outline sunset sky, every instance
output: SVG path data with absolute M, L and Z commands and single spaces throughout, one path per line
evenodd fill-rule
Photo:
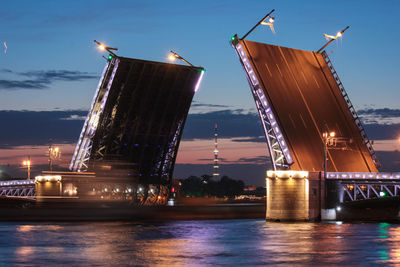
M 250 183 L 263 185 L 265 169 L 269 168 L 267 149 L 248 84 L 235 52 L 229 45 L 230 37 L 236 33 L 243 35 L 272 8 L 276 9 L 275 35 L 267 28 L 259 27 L 247 39 L 256 41 L 308 50 L 318 50 L 326 41 L 322 33 L 333 34 L 350 25 L 343 38 L 333 43 L 327 51 L 351 99 L 363 121 L 369 137 L 375 141 L 374 147 L 384 166 L 384 170 L 400 171 L 400 87 L 398 43 L 400 43 L 399 1 L 256 1 L 63 1 L 3 1 L 0 12 L 0 169 L 19 176 L 24 172 L 19 163 L 30 154 L 36 171 L 47 165 L 46 152 L 49 142 L 61 145 L 63 153 L 59 165 L 67 167 L 105 62 L 93 43 L 94 39 L 119 49 L 117 55 L 166 62 L 169 50 L 174 50 L 194 64 L 202 66 L 207 70 L 201 86 L 194 98 L 178 155 L 175 176 L 179 178 L 212 172 L 213 124 L 218 123 L 220 130 L 221 172 Z

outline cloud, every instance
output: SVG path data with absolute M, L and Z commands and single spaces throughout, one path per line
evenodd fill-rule
M 382 168 L 379 170 L 382 172 L 400 172 L 400 150 L 396 150 L 396 151 L 376 151 L 378 158 L 382 164 Z
M 397 139 L 399 138 L 400 130 L 400 123 L 398 124 L 380 124 L 376 123 L 374 124 L 365 124 L 364 127 L 366 132 L 368 136 L 371 140 L 390 140 Z
M 236 160 L 234 160 L 220 159 L 220 160 L 222 164 L 219 164 L 222 166 L 232 164 L 256 164 L 271 165 L 271 158 L 268 156 L 267 156 L 261 155 L 263 156 L 251 157 L 242 157 Z M 209 159 L 210 164 L 213 164 L 212 159 Z
M 209 113 L 209 112 L 225 110 L 232 109 L 232 106 L 225 105 L 221 104 L 218 104 L 202 103 L 194 101 L 191 105 L 190 109 L 189 114 L 200 114 Z
M 396 124 L 400 124 L 400 109 L 396 109 L 384 108 L 378 109 L 368 108 L 366 109 L 362 109 L 357 112 L 362 121 L 364 125 L 373 124 L 385 125 Z
M 234 142 L 259 142 L 263 143 L 266 142 L 266 138 L 264 136 L 260 136 L 258 137 L 251 137 L 239 138 L 235 138 L 231 140 Z
M 85 120 L 87 116 L 82 116 L 75 114 L 73 114 L 66 118 L 60 118 L 60 120 Z
M 201 161 L 208 162 L 214 164 L 214 157 L 209 157 L 211 158 L 200 158 L 196 160 Z M 226 161 L 226 158 L 218 157 L 219 161 Z
M 271 158 L 268 156 L 259 156 L 255 157 L 249 157 L 251 158 L 245 157 L 239 158 L 238 162 L 236 163 L 240 163 L 257 164 L 266 164 L 270 165 L 271 163 Z
M 0 136 L 0 148 L 22 145 L 35 145 L 48 144 L 49 140 L 62 143 L 72 143 L 77 141 L 85 118 L 87 115 L 87 110 L 78 110 L 30 111 L 0 111 L 0 123 L 1 127 Z M 185 140 L 205 139 L 209 140 L 213 138 L 214 130 L 214 124 L 217 122 L 219 127 L 218 132 L 220 138 L 231 138 L 233 142 L 256 142 L 265 143 L 265 139 L 260 120 L 258 114 L 250 113 L 240 109 L 234 110 L 225 110 L 208 112 L 208 113 L 189 114 L 186 123 L 182 139 Z M 373 140 L 392 140 L 397 139 L 400 132 L 400 124 L 384 124 L 373 123 L 364 125 L 368 136 Z M 382 116 L 397 116 L 396 110 L 381 109 L 377 110 L 370 110 L 367 112 L 375 114 L 382 114 Z M 365 114 L 366 110 L 361 113 Z
M 14 72 L 9 69 L 2 68 L 4 69 L 0 69 L 0 72 L 8 73 L 12 73 Z
M 83 124 L 83 120 L 76 120 L 80 117 L 83 117 L 87 115 L 87 111 L 80 110 L 64 111 L 4 111 L 0 111 L 0 123 L 1 127 L 0 136 L 0 147 L 3 148 L 27 145 L 45 145 L 50 143 L 48 142 L 59 143 L 73 143 L 77 142 Z M 69 118 L 78 118 L 76 119 L 67 119 Z
M 87 72 L 74 71 L 64 70 L 50 70 L 46 71 L 34 71 L 24 72 L 18 73 L 19 75 L 28 77 L 32 77 L 38 80 L 49 81 L 49 82 L 54 81 L 79 81 L 89 79 L 95 79 L 100 78 L 96 75 L 94 75 Z
M 66 70 L 57 70 L 39 71 L 17 72 L 7 69 L 1 69 L 0 72 L 9 74 L 13 74 L 22 77 L 31 79 L 16 80 L 8 79 L 0 79 L 0 89 L 6 90 L 23 89 L 34 89 L 36 90 L 47 89 L 50 84 L 57 81 L 79 81 L 93 79 L 98 79 L 98 76 L 87 72 L 74 71 Z
M 214 107 L 221 108 L 227 108 L 231 106 L 225 105 L 215 104 L 199 103 L 193 103 L 192 102 L 191 107 L 203 107 L 216 108 Z
M 244 111 L 246 110 L 238 109 L 232 110 L 224 109 L 226 110 L 213 111 L 205 113 L 195 113 L 189 114 L 187 120 L 183 136 L 183 140 L 204 139 L 209 139 L 213 137 L 215 123 L 218 123 L 218 133 L 220 138 L 252 137 L 257 138 L 255 137 L 263 136 L 263 132 L 260 120 L 257 114 Z
M 185 128 L 183 138 L 184 140 L 203 139 L 207 139 L 212 138 L 215 123 L 218 124 L 219 137 L 224 138 L 232 138 L 236 142 L 265 142 L 264 134 L 258 114 L 247 110 L 239 109 L 226 109 L 201 113 L 195 113 L 189 114 Z M 374 120 L 363 121 L 364 127 L 369 138 L 373 140 L 388 140 L 397 139 L 400 132 L 400 109 L 390 109 L 386 108 L 380 109 L 369 109 L 360 110 L 358 113 L 362 120 L 366 118 L 374 118 Z
M 50 84 L 46 81 L 36 80 L 24 80 L 20 81 L 16 80 L 5 80 L 1 79 L 0 82 L 0 90 L 2 89 L 6 90 L 19 89 L 36 89 L 34 90 L 40 89 L 44 89 L 48 88 L 47 84 Z

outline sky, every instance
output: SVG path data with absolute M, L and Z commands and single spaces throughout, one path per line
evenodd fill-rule
M 122 56 L 166 62 L 169 50 L 174 50 L 194 64 L 204 66 L 206 73 L 200 88 L 196 93 L 185 128 L 174 175 L 180 178 L 190 175 L 199 175 L 212 171 L 213 127 L 215 122 L 219 123 L 221 139 L 220 152 L 223 164 L 220 171 L 255 184 L 264 184 L 265 169 L 270 167 L 260 122 L 255 114 L 255 107 L 244 72 L 234 51 L 229 44 L 230 37 L 236 33 L 240 36 L 244 34 L 267 13 L 274 8 L 276 35 L 264 26 L 258 28 L 246 39 L 294 48 L 317 51 L 326 41 L 322 33 L 333 34 L 349 26 L 342 39 L 333 43 L 327 51 L 352 101 L 363 121 L 368 134 L 375 141 L 375 148 L 385 160 L 387 169 L 394 170 L 400 165 L 399 152 L 400 119 L 399 90 L 400 78 L 398 74 L 400 58 L 398 51 L 400 1 L 227 1 L 111 1 L 21 1 L 3 1 L 0 11 L 0 120 L 2 128 L 0 132 L 0 170 L 21 174 L 22 170 L 19 164 L 28 154 L 33 157 L 38 171 L 46 162 L 46 148 L 50 142 L 60 144 L 64 152 L 59 166 L 66 166 L 78 137 L 102 70 L 105 64 L 102 53 L 95 48 L 94 39 L 119 49 L 117 54 Z

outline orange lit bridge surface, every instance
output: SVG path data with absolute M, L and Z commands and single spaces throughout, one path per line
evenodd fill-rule
M 328 149 L 327 170 L 333 172 L 377 172 L 379 163 L 358 117 L 328 57 L 325 52 L 319 53 L 236 39 L 232 43 L 245 70 L 265 131 L 274 168 L 295 170 L 322 171 L 324 161 L 323 132 L 335 132 L 337 137 Z

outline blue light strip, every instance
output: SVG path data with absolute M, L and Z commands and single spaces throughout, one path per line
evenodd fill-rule
M 116 72 L 118 68 L 119 60 L 120 59 L 116 58 L 114 63 L 113 70 L 106 89 L 104 95 L 101 100 L 100 106 L 96 106 L 101 88 L 103 84 L 106 73 L 111 63 L 107 64 L 104 69 L 95 94 L 92 102 L 90 110 L 86 119 L 75 150 L 70 165 L 70 170 L 75 171 L 81 171 L 82 166 L 84 162 L 85 158 L 90 152 L 91 147 L 92 139 L 97 129 L 98 124 L 98 120 L 103 112 L 106 101 Z
M 0 182 L 0 186 L 3 187 L 19 185 L 33 185 L 35 184 L 35 180 L 34 179 L 32 180 L 12 180 L 4 181 Z
M 286 142 L 281 130 L 280 129 L 276 119 L 260 84 L 257 77 L 255 72 L 246 54 L 242 45 L 239 43 L 234 46 L 245 68 L 245 70 L 251 82 L 254 95 L 257 95 L 266 114 L 267 118 L 271 125 L 273 131 L 279 144 L 286 161 L 290 165 L 294 163 L 294 162 L 289 149 Z M 273 148 L 269 147 L 271 156 L 272 158 L 273 153 L 272 149 Z M 266 131 L 265 125 L 264 130 Z M 265 133 L 268 135 L 268 132 Z
M 342 180 L 343 179 L 372 179 L 387 180 L 385 179 L 392 180 L 400 180 L 400 173 L 393 173 L 365 172 L 327 172 L 327 179 L 338 179 Z

